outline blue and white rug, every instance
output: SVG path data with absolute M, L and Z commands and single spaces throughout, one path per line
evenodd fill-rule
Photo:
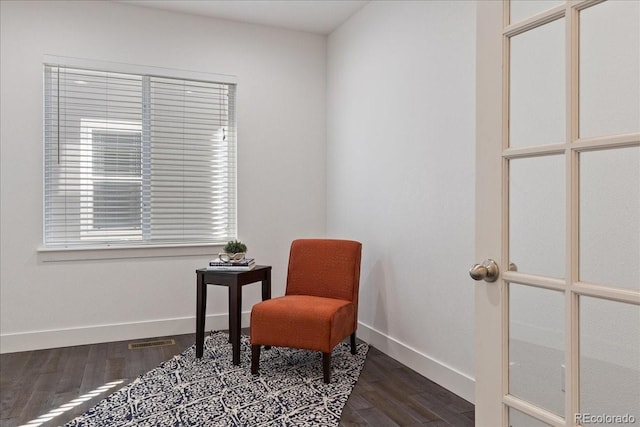
M 274 347 L 261 351 L 260 376 L 250 374 L 250 344 L 247 336 L 241 338 L 241 365 L 232 365 L 232 350 L 226 333 L 216 332 L 206 338 L 203 359 L 195 358 L 195 346 L 167 361 L 106 398 L 84 414 L 69 422 L 65 426 L 107 426 L 111 427 L 148 426 L 337 426 L 344 406 L 361 372 L 368 350 L 367 343 L 358 344 L 356 356 L 350 353 L 350 345 L 342 342 L 332 352 L 332 373 L 330 385 L 322 381 L 322 358 L 319 352 Z

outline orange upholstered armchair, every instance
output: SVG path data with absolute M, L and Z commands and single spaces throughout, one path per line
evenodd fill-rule
M 347 337 L 351 336 L 351 353 L 356 354 L 356 337 L 361 249 L 361 243 L 348 240 L 322 239 L 302 239 L 293 241 L 291 246 L 285 295 L 280 297 L 258 303 L 251 309 L 250 332 L 252 351 L 251 370 L 252 374 L 258 374 L 261 345 L 267 348 L 271 346 L 288 347 L 323 352 L 323 375 L 325 384 L 330 382 L 331 354 L 334 347 Z

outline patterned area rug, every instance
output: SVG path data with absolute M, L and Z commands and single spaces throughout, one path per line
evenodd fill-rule
M 66 426 L 285 426 L 337 426 L 344 406 L 359 376 L 368 351 L 367 343 L 358 344 L 356 355 L 350 354 L 350 344 L 342 343 L 333 350 L 331 384 L 325 384 L 322 379 L 322 353 L 274 347 L 261 351 L 260 376 L 250 374 L 250 345 L 247 336 L 241 336 L 241 366 L 232 365 L 232 350 L 226 333 L 215 332 L 206 338 L 203 359 L 195 359 L 195 346 L 145 374 L 103 400 L 84 414 L 69 422 Z

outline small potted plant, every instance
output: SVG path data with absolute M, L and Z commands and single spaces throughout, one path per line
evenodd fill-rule
M 245 244 L 238 240 L 234 240 L 229 242 L 223 247 L 224 252 L 223 254 L 219 254 L 219 258 L 225 262 L 234 261 L 239 261 L 245 258 L 247 247 Z

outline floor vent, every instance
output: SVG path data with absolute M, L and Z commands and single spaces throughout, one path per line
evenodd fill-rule
M 136 349 L 140 349 L 154 347 L 159 347 L 166 346 L 175 345 L 175 341 L 172 339 L 167 339 L 163 340 L 158 340 L 141 342 L 131 343 L 127 347 L 131 350 Z

